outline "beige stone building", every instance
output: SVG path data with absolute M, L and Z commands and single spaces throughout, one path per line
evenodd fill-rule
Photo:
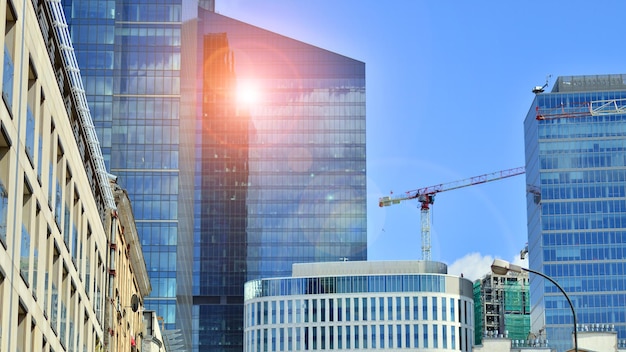
M 131 351 L 138 346 L 143 327 L 142 300 L 150 289 L 128 199 L 117 193 L 121 211 L 117 209 L 87 104 L 60 2 L 37 0 L 0 0 L 2 56 L 0 119 L 0 351 Z
M 143 298 L 150 293 L 151 287 L 136 228 L 130 200 L 127 193 L 116 184 L 112 182 L 112 187 L 117 209 L 110 219 L 111 237 L 109 241 L 109 266 L 108 270 L 109 278 L 107 300 L 105 310 L 105 336 L 104 343 L 107 351 L 139 351 L 147 324 L 144 324 L 143 303 Z

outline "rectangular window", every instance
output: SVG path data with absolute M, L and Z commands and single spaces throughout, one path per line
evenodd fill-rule
M 396 297 L 395 302 L 396 300 L 396 320 L 402 320 L 402 310 L 401 301 L 401 297 Z
M 397 324 L 396 327 L 396 346 L 397 348 L 401 348 L 402 346 L 402 326 L 399 324 Z
M 301 332 L 300 328 L 297 328 L 295 329 L 296 333 L 296 350 L 301 350 Z
M 393 325 L 388 325 L 387 334 L 388 342 L 387 344 L 390 349 L 393 345 L 394 347 L 393 340 L 393 336 L 394 338 L 393 331 Z
M 276 316 L 277 312 L 276 301 L 272 301 L 271 304 L 271 324 L 276 324 Z
M 12 1 L 7 1 L 6 5 L 5 31 L 4 42 L 3 81 L 2 84 L 2 97 L 10 113 L 12 112 L 13 95 L 14 73 L 15 46 L 16 30 L 16 23 L 17 17 L 12 5 Z
M 346 326 L 346 349 L 351 349 L 351 326 Z
M 432 318 L 433 320 L 437 320 L 438 318 L 438 313 L 437 306 L 438 308 L 437 301 L 437 297 L 432 297 Z
M 383 297 L 379 297 L 379 306 L 378 304 L 379 310 L 379 319 L 381 320 L 385 320 L 384 311 L 384 299 Z M 390 317 L 386 318 L 389 319 L 389 318 Z
M 444 322 L 447 318 L 447 314 L 446 299 L 445 297 L 444 297 L 441 298 L 442 310 L 442 319 Z
M 376 327 L 375 325 L 370 327 L 372 328 L 370 329 L 371 333 L 371 348 L 377 348 L 376 337 Z
M 22 232 L 20 246 L 20 272 L 24 280 L 28 286 L 29 278 L 29 270 L 30 248 L 31 236 L 25 224 L 22 224 Z
M 329 349 L 332 350 L 333 350 L 335 345 L 334 337 L 334 331 L 335 327 L 331 325 L 330 327 L 329 325 Z M 332 302 L 332 299 L 331 300 Z
M 34 161 L 35 139 L 35 121 L 34 114 L 30 106 L 27 106 L 26 113 L 26 123 L 25 150 L 28 157 L 31 163 L 35 162 Z
M 376 320 L 376 300 L 375 298 L 371 298 L 370 301 L 370 319 L 374 321 Z
M 428 302 L 427 297 L 422 297 L 422 320 L 428 320 Z
M 393 320 L 393 301 L 392 297 L 388 297 L 387 300 L 387 320 Z
M 367 305 L 367 298 L 362 298 L 362 317 L 361 317 L 363 321 L 367 321 L 368 320 L 367 313 L 368 312 Z
M 31 164 L 34 165 L 34 161 L 36 126 L 35 119 L 36 109 L 38 106 L 37 91 L 38 93 L 37 84 L 37 74 L 31 60 L 29 63 L 28 90 L 27 96 L 26 117 L 25 142 L 25 150 Z
M 34 207 L 34 197 L 32 197 L 32 190 L 26 178 L 24 180 L 24 188 L 22 214 L 22 226 L 20 246 L 20 272 L 22 277 L 28 286 L 30 286 L 30 269 L 31 233 L 33 232 L 34 224 L 34 216 L 35 212 Z
M 341 326 L 337 326 L 337 346 L 339 350 L 343 349 L 343 327 Z M 341 300 L 340 298 L 339 301 Z
M 81 221 L 81 211 L 81 207 L 76 190 L 74 190 L 74 201 L 73 210 L 74 214 L 72 219 L 71 228 L 71 239 L 72 261 L 80 267 L 80 263 L 78 261 L 79 250 L 82 243 L 79 240 L 79 229 L 82 235 L 83 231 L 79 228 Z
M 356 326 L 354 326 L 354 347 L 355 349 L 359 349 L 360 347 L 359 326 L 358 325 Z
M 413 324 L 413 348 L 419 348 L 419 333 L 418 329 L 419 325 L 417 324 Z
M 354 307 L 354 321 L 358 321 L 360 320 L 359 313 L 359 298 L 355 298 L 353 299 Z
M 57 154 L 57 172 L 56 179 L 54 179 L 55 185 L 54 189 L 56 191 L 54 199 L 55 209 L 55 220 L 58 226 L 61 230 L 62 203 L 63 190 L 60 185 L 60 180 L 64 178 L 62 177 L 63 167 L 63 156 L 61 151 L 60 153 L 61 147 L 60 142 L 58 145 L 59 151 Z
M 456 349 L 456 342 L 455 331 L 456 331 L 454 326 L 450 326 L 450 333 L 451 339 L 450 337 L 451 343 L 451 348 L 452 350 Z
M 6 245 L 7 229 L 8 203 L 8 193 L 5 187 L 1 178 L 0 179 L 0 241 L 4 245 Z
M 455 309 L 454 298 L 450 298 L 450 321 L 454 321 L 455 319 Z
M 410 301 L 409 297 L 404 297 L 404 320 L 410 320 Z
M 351 298 L 347 298 L 345 299 L 346 307 L 346 321 L 351 321 L 351 305 L 350 307 Z M 348 346 L 347 348 L 349 348 Z
M 342 301 L 343 303 L 343 298 L 338 298 L 337 301 L 337 321 L 342 321 L 343 315 L 343 306 Z
M 293 309 L 293 301 L 289 300 L 288 302 L 287 300 L 287 323 L 289 324 L 293 323 L 293 315 L 292 317 Z
M 318 320 L 318 300 L 316 299 L 312 299 L 312 322 L 317 322 Z
M 406 348 L 410 348 L 411 338 L 410 329 L 410 325 L 406 324 L 404 326 L 405 342 L 405 346 Z
M 43 136 L 46 135 L 45 129 L 44 116 L 45 109 L 43 107 L 44 102 L 45 98 L 42 90 L 40 97 L 41 100 L 39 110 L 39 119 L 37 131 L 37 164 L 36 168 L 37 178 L 41 185 L 42 180 L 43 154 Z
M 299 299 L 295 301 L 296 323 L 301 323 L 302 321 L 301 310 L 302 308 L 301 303 L 301 299 L 300 301 Z
M 447 333 L 447 327 L 444 325 L 442 325 L 442 346 L 445 350 L 446 349 L 448 348 Z
M 380 343 L 380 348 L 384 348 L 385 346 L 385 329 L 384 325 L 379 325 L 379 329 Z
M 413 320 L 417 320 L 419 319 L 418 316 L 418 297 L 413 297 Z
M 285 310 L 284 312 L 285 305 L 285 301 L 281 300 L 279 303 L 279 310 L 280 308 L 279 315 L 280 323 L 283 324 L 284 324 L 285 320 Z M 281 335 L 282 337 L 282 334 Z
M 423 340 L 422 338 L 424 348 L 428 348 L 429 347 L 428 332 L 428 326 L 427 324 L 423 324 L 422 326 Z
M 435 324 L 433 326 L 433 346 L 434 348 L 438 348 L 439 347 L 438 338 L 438 326 L 439 325 Z

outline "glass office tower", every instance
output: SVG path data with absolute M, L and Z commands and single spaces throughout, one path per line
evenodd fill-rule
M 185 58 L 195 57 L 196 62 L 183 62 L 183 99 L 196 99 L 195 103 L 184 105 L 197 107 L 182 119 L 195 122 L 195 138 L 181 139 L 181 149 L 194 150 L 196 190 L 194 222 L 195 227 L 193 287 L 194 315 L 194 344 L 201 350 L 241 351 L 243 340 L 243 285 L 247 280 L 291 275 L 291 263 L 366 259 L 365 90 L 365 67 L 364 63 L 264 30 L 209 11 L 199 10 L 198 20 L 186 22 L 183 28 L 183 54 Z
M 107 168 L 127 190 L 132 201 L 136 224 L 153 290 L 145 302 L 146 309 L 155 310 L 163 320 L 165 329 L 180 329 L 188 346 L 191 340 L 191 264 L 182 259 L 191 257 L 190 246 L 182 246 L 186 238 L 192 238 L 191 230 L 185 227 L 183 210 L 193 208 L 192 198 L 183 199 L 179 191 L 179 160 L 181 33 L 183 6 L 180 0 L 150 1 L 114 1 L 62 0 L 82 77 L 88 102 Z
M 579 324 L 603 328 L 607 325 L 614 325 L 620 339 L 626 338 L 626 117 L 626 75 L 559 77 L 551 93 L 537 94 L 525 122 L 526 171 L 528 187 L 529 266 L 554 278 L 565 290 L 573 302 Z M 531 324 L 534 332 L 545 331 L 552 347 L 564 351 L 572 347 L 573 320 L 569 305 L 558 289 L 549 282 L 531 274 Z
M 241 351 L 243 334 L 243 282 L 263 277 L 289 276 L 292 262 L 366 260 L 365 89 L 365 64 L 213 13 L 213 1 L 107 1 L 63 0 L 89 103 L 107 166 L 129 192 L 153 290 L 144 303 L 164 318 L 165 329 L 181 329 L 188 351 Z

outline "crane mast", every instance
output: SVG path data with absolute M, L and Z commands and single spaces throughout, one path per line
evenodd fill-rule
M 400 203 L 406 200 L 411 200 L 416 199 L 420 202 L 421 224 L 421 229 L 422 259 L 426 261 L 431 261 L 430 209 L 430 205 L 434 203 L 435 194 L 442 192 L 490 182 L 526 173 L 524 167 L 517 167 L 519 168 L 508 169 L 477 176 L 457 181 L 435 185 L 405 192 L 397 196 L 386 196 L 379 198 L 379 207 L 384 207 Z

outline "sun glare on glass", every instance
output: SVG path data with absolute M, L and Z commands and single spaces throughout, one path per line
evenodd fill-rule
M 258 103 L 260 99 L 260 91 L 258 85 L 253 82 L 249 81 L 241 81 L 237 83 L 237 100 L 239 104 L 250 105 Z

